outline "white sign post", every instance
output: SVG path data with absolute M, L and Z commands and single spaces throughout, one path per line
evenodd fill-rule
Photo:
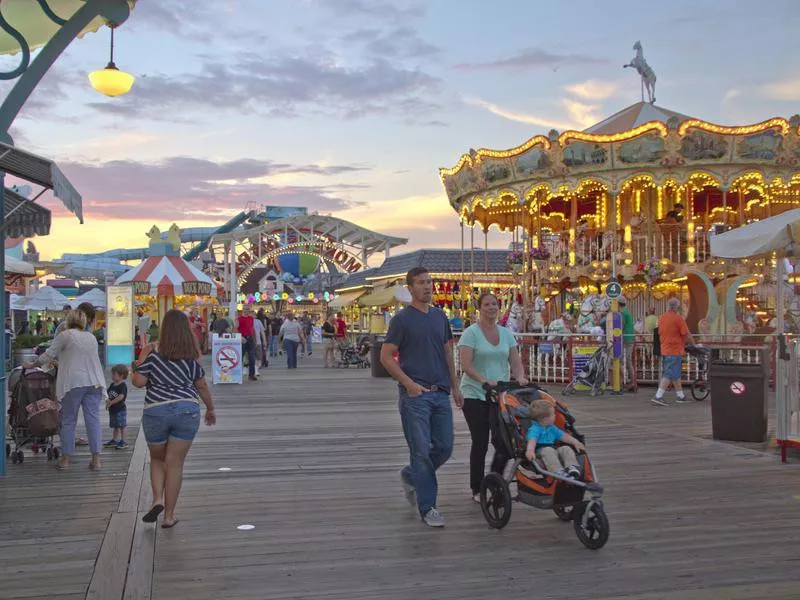
M 212 335 L 212 384 L 243 384 L 242 349 L 242 341 L 241 334 L 235 334 Z

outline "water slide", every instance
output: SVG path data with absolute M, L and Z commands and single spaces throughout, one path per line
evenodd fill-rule
M 182 233 L 182 241 L 197 241 L 199 242 L 183 255 L 184 260 L 192 261 L 198 258 L 202 252 L 208 249 L 212 237 L 216 234 L 228 233 L 241 225 L 253 214 L 252 211 L 243 211 L 218 228 L 197 228 L 196 234 L 199 234 L 199 240 L 193 239 L 185 239 Z

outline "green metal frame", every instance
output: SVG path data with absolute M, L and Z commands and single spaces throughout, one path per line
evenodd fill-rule
M 21 55 L 20 63 L 14 70 L 0 74 L 0 79 L 19 79 L 0 106 L 0 141 L 13 145 L 9 130 L 21 109 L 43 77 L 67 47 L 98 16 L 117 26 L 126 21 L 130 14 L 132 3 L 128 0 L 88 0 L 66 21 L 52 11 L 46 0 L 38 0 L 38 4 L 47 18 L 62 26 L 41 50 L 34 60 L 30 62 L 30 48 L 27 40 L 2 17 L 2 3 L 0 3 L 0 27 L 20 43 Z M 6 404 L 6 337 L 4 332 L 0 337 L 0 436 L 3 446 L 0 456 L 0 476 L 5 476 L 6 458 L 5 452 L 7 415 Z M 6 301 L 5 288 L 0 296 L 0 312 L 5 330 Z M 0 202 L 4 202 L 5 173 L 0 171 Z M 5 282 L 5 252 L 0 254 L 0 276 Z M 5 228 L 4 211 L 0 211 L 0 232 Z

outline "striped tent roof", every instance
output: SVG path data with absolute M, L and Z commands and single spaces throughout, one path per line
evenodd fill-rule
M 217 288 L 212 279 L 195 267 L 178 256 L 153 256 L 148 258 L 135 268 L 120 276 L 116 281 L 117 285 L 129 283 L 133 284 L 135 294 L 158 296 L 199 295 L 209 295 L 215 297 L 217 293 Z

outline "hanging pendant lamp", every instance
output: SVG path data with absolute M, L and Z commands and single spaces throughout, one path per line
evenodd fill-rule
M 114 35 L 115 25 L 109 25 L 111 32 L 110 61 L 104 69 L 94 71 L 89 74 L 89 79 L 92 86 L 95 90 L 107 96 L 114 97 L 123 95 L 129 92 L 135 80 L 134 76 L 117 68 L 114 62 Z

